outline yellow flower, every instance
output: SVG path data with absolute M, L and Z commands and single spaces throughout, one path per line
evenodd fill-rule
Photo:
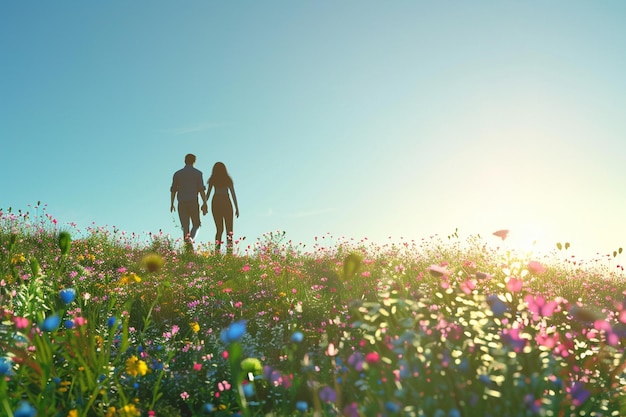
M 134 404 L 128 404 L 124 406 L 119 410 L 119 416 L 122 417 L 137 417 L 141 416 L 141 413 L 136 408 Z
M 70 381 L 63 381 L 59 383 L 59 388 L 58 386 L 57 390 L 59 393 L 63 393 L 67 392 L 71 383 Z
M 12 258 L 11 259 L 11 263 L 15 265 L 16 264 L 21 263 L 25 261 L 25 257 L 24 257 L 23 253 L 17 253 L 19 254 L 14 254 Z
M 141 278 L 136 274 L 131 272 L 132 273 L 123 274 L 120 279 L 119 283 L 123 285 L 127 285 L 133 282 L 137 283 L 141 282 Z
M 152 253 L 145 256 L 142 261 L 146 269 L 150 272 L 156 272 L 164 265 L 164 261 L 160 255 L 155 253 Z
M 78 417 L 78 411 L 75 409 L 71 410 L 70 410 L 67 417 Z
M 192 322 L 190 323 L 189 324 L 191 329 L 194 333 L 198 333 L 200 331 L 200 327 L 198 323 L 196 322 Z
M 101 348 L 104 342 L 104 340 L 101 335 L 96 335 L 95 334 L 94 339 L 98 347 Z
M 134 355 L 126 360 L 126 372 L 130 375 L 135 377 L 138 375 L 144 376 L 148 371 L 148 367 L 145 361 L 139 359 Z
M 105 417 L 115 417 L 116 415 L 116 408 L 112 406 L 111 405 L 108 409 L 106 414 Z

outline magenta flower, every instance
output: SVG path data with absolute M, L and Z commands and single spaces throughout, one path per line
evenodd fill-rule
M 371 352 L 366 354 L 365 359 L 366 362 L 371 365 L 377 364 L 380 360 L 380 354 L 377 352 Z

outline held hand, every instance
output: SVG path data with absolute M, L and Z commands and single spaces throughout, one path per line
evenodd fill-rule
M 206 215 L 208 212 L 208 207 L 206 203 L 204 203 L 201 207 L 201 208 L 203 215 Z
M 171 205 L 170 210 L 170 212 L 174 212 L 175 210 L 175 209 L 174 205 Z

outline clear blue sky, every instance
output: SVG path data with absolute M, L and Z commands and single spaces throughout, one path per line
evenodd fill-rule
M 626 243 L 626 24 L 626 1 L 474 1 L 470 2 L 370 1 L 265 1 L 251 2 L 197 1 L 123 1 L 89 2 L 67 1 L 0 2 L 0 208 L 26 209 L 40 200 L 61 223 L 75 222 L 83 229 L 92 224 L 143 234 L 161 229 L 177 238 L 181 233 L 169 209 L 169 190 L 173 172 L 182 167 L 185 153 L 195 153 L 206 180 L 215 161 L 225 162 L 234 180 L 241 211 L 234 233 L 252 243 L 266 231 L 284 230 L 292 241 L 310 244 L 315 236 L 324 235 L 387 242 L 388 238 L 409 240 L 452 233 L 489 235 L 497 229 L 510 228 L 512 238 L 537 239 L 548 247 L 568 239 L 574 253 L 609 252 Z M 197 239 L 211 241 L 215 231 L 211 216 L 206 216 Z

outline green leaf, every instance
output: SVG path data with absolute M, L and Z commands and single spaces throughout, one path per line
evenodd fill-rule
M 343 268 L 343 276 L 344 280 L 347 280 L 353 278 L 359 270 L 362 260 L 360 256 L 354 253 L 351 253 L 345 258 Z
M 58 243 L 61 250 L 61 254 L 65 256 L 69 254 L 71 245 L 71 237 L 69 233 L 70 232 L 63 231 L 59 233 Z

